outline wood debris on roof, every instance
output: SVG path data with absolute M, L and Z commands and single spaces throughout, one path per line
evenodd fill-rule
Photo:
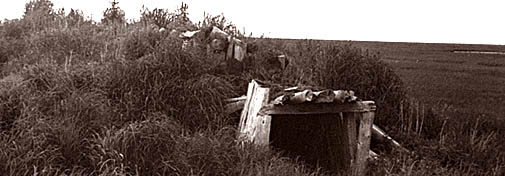
M 275 105 L 293 104 L 310 103 L 336 103 L 338 104 L 355 102 L 359 99 L 355 95 L 354 91 L 350 90 L 331 90 L 325 89 L 327 90 L 314 91 L 310 89 L 301 89 L 297 87 L 291 87 L 293 88 L 288 88 L 283 91 L 280 95 L 275 97 L 271 103 Z

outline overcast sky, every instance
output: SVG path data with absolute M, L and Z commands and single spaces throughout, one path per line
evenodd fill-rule
M 440 43 L 505 44 L 505 1 L 501 0 L 419 0 L 415 1 L 409 0 L 325 0 L 220 0 L 183 0 L 188 4 L 190 17 L 193 22 L 201 21 L 205 12 L 215 15 L 223 13 L 226 18 L 248 33 L 252 32 L 255 37 L 263 34 L 267 37 L 284 38 L 342 40 L 419 42 Z M 96 22 L 102 18 L 102 13 L 110 4 L 111 0 L 52 0 L 56 8 L 65 8 L 67 12 L 72 8 L 82 10 L 86 16 L 91 16 Z M 173 11 L 180 5 L 181 0 L 118 0 L 120 8 L 125 9 L 127 19 L 138 19 L 142 5 L 151 8 L 164 8 Z M 0 19 L 20 18 L 24 10 L 24 4 L 30 0 L 0 0 Z

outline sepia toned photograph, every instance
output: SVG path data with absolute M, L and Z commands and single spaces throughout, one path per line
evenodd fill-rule
M 505 2 L 496 0 L 468 1 L 445 0 L 405 1 L 396 0 L 314 1 L 171 0 L 2 0 L 0 7 L 0 176 L 188 176 L 306 176 L 421 176 L 430 175 L 505 176 L 505 60 Z

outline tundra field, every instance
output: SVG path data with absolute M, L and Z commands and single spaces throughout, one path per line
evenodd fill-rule
M 391 66 L 409 88 L 408 94 L 426 103 L 433 104 L 440 102 L 444 102 L 453 106 L 457 112 L 475 117 L 505 119 L 505 107 L 501 105 L 505 102 L 505 52 L 505 46 L 497 45 L 444 44 L 412 43 L 356 42 L 351 42 L 356 46 L 376 52 L 382 53 L 384 62 Z M 496 53 L 478 53 L 479 51 L 490 52 L 498 52 Z
M 380 157 L 368 160 L 367 175 L 505 175 L 505 109 L 503 105 L 505 94 L 505 46 L 491 45 L 473 45 L 304 40 L 252 38 L 240 33 L 222 16 L 206 16 L 202 22 L 194 23 L 187 18 L 187 4 L 173 12 L 163 9 L 142 9 L 140 20 L 127 22 L 116 3 L 106 10 L 100 23 L 84 19 L 82 12 L 72 10 L 68 15 L 61 10 L 54 10 L 49 0 L 36 0 L 28 2 L 23 18 L 5 21 L 0 27 L 0 175 L 12 176 L 25 175 L 251 175 L 348 175 L 344 173 L 331 173 L 293 157 L 287 157 L 283 151 L 239 143 L 236 136 L 240 112 L 225 112 L 226 99 L 245 95 L 248 83 L 253 79 L 260 80 L 278 91 L 283 86 L 306 86 L 330 89 L 353 90 L 360 99 L 375 101 L 377 106 L 374 122 L 408 150 L 408 152 L 372 140 L 372 148 Z M 243 53 L 244 60 L 224 60 L 223 53 L 211 50 L 208 36 L 186 43 L 179 34 L 193 30 L 210 31 L 216 27 L 251 47 L 251 52 Z M 290 65 L 279 67 L 279 53 L 287 57 Z M 238 64 L 233 73 L 227 66 Z M 226 42 L 218 43 L 221 49 L 225 48 Z

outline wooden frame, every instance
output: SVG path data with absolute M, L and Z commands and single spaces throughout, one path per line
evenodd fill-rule
M 323 117 L 333 122 L 332 118 L 340 119 L 338 128 L 332 127 L 332 132 L 319 131 L 329 136 L 331 132 L 333 135 L 340 135 L 335 139 L 340 141 L 330 143 L 332 147 L 327 147 L 328 150 L 338 150 L 338 152 L 328 151 L 331 153 L 337 153 L 338 157 L 331 159 L 340 161 L 336 162 L 327 162 L 333 165 L 328 167 L 336 172 L 342 172 L 341 169 L 345 169 L 345 173 L 356 175 L 365 175 L 366 166 L 366 162 L 369 155 L 372 125 L 376 108 L 373 101 L 360 101 L 353 103 L 338 104 L 334 103 L 312 103 L 292 104 L 277 106 L 269 104 L 269 98 L 270 89 L 265 87 L 253 80 L 249 85 L 246 99 L 240 120 L 239 129 L 239 140 L 263 146 L 271 144 L 271 130 L 272 118 L 281 117 L 287 117 L 295 121 L 297 117 L 312 118 Z M 339 165 L 334 167 L 335 163 Z M 331 141 L 331 138 L 326 139 Z

